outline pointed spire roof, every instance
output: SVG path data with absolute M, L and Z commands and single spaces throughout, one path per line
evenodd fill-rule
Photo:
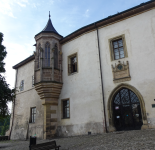
M 37 35 L 41 33 L 54 33 L 60 36 L 61 36 L 55 29 L 50 18 L 50 11 L 49 13 L 49 19 L 46 26 L 45 27 L 41 32 L 37 34 Z

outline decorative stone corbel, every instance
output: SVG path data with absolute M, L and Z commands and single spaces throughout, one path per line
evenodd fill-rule
M 129 70 L 129 62 L 127 61 L 125 66 L 124 61 L 122 64 L 119 60 L 117 66 L 115 62 L 115 66 L 111 65 L 112 68 L 113 78 L 114 83 L 117 83 L 126 81 L 130 81 L 131 79 L 131 78 Z

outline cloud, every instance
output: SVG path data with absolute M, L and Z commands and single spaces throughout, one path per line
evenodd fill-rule
M 87 9 L 84 14 L 85 15 L 83 16 L 88 18 L 90 16 L 89 13 L 89 11 L 91 10 Z
M 13 8 L 17 6 L 14 5 L 19 5 L 21 7 L 26 7 L 29 3 L 29 1 L 27 0 L 1 0 L 0 3 L 0 12 L 13 18 L 16 18 L 13 13 Z

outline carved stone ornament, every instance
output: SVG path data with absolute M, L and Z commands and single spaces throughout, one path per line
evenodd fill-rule
M 114 68 L 112 64 L 113 79 L 114 83 L 117 83 L 126 81 L 130 81 L 131 79 L 130 73 L 129 70 L 129 62 L 127 61 L 125 66 L 124 61 L 122 64 L 119 60 L 117 66 L 115 62 L 115 64 Z

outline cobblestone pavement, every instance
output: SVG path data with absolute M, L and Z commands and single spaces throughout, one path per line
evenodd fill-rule
M 151 130 L 145 130 L 141 131 L 141 130 L 136 131 L 132 131 L 118 132 L 105 134 L 99 135 L 93 135 L 81 136 L 64 138 L 53 139 L 57 141 L 57 145 L 61 145 L 61 146 L 60 150 L 155 150 L 155 130 L 153 129 L 149 129 Z M 11 141 L 13 140 L 10 141 L 0 142 L 0 150 L 2 149 L 7 150 L 28 150 L 29 142 L 30 141 Z M 37 140 L 37 143 L 43 143 L 48 141 L 50 140 Z

